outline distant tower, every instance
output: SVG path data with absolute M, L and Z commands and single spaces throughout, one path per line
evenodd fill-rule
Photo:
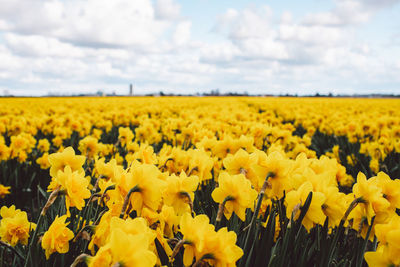
M 129 89 L 129 95 L 132 96 L 133 94 L 133 86 L 134 85 L 130 84 Z

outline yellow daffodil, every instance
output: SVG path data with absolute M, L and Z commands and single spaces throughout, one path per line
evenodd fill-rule
M 273 152 L 266 157 L 260 157 L 258 161 L 258 184 L 255 188 L 261 188 L 268 173 L 272 174 L 269 179 L 270 187 L 268 187 L 266 192 L 269 197 L 279 199 L 283 197 L 283 191 L 287 190 L 290 186 L 290 183 L 288 177 L 291 166 L 292 163 L 280 152 Z
M 153 165 L 136 163 L 138 164 L 133 164 L 132 169 L 128 172 L 123 171 L 118 174 L 116 178 L 117 182 L 117 188 L 119 192 L 123 197 L 127 196 L 128 192 L 133 189 L 136 188 L 132 194 L 129 199 L 130 201 L 131 209 L 137 211 L 139 215 L 144 205 L 145 206 L 153 210 L 157 210 L 161 204 L 162 198 L 162 192 L 165 187 L 165 182 L 158 178 L 160 173 L 158 169 Z
M 320 192 L 324 194 L 325 200 L 322 206 L 322 209 L 325 215 L 329 218 L 328 222 L 330 227 L 334 227 L 339 225 L 341 219 L 343 218 L 345 211 L 348 207 L 350 203 L 347 200 L 344 193 L 340 193 L 337 187 L 327 186 L 320 189 Z
M 399 251 L 397 250 L 391 250 L 382 246 L 375 251 L 371 251 L 364 253 L 364 257 L 369 267 L 382 267 L 395 266 L 399 266 L 400 264 L 400 259 L 398 256 Z
M 5 198 L 6 196 L 6 195 L 10 194 L 10 191 L 11 187 L 9 186 L 5 186 L 1 184 L 0 185 L 0 198 Z
M 79 150 L 82 154 L 89 158 L 93 159 L 98 152 L 98 140 L 94 137 L 90 136 L 86 136 L 86 137 L 79 141 Z
M 41 243 L 42 248 L 45 250 L 46 259 L 49 259 L 50 255 L 55 252 L 61 253 L 61 254 L 69 252 L 69 241 L 74 237 L 74 233 L 66 226 L 70 223 L 66 223 L 67 215 L 60 216 L 62 217 L 57 216 L 43 236 Z
M 127 127 L 121 127 L 118 129 L 119 133 L 119 140 L 122 146 L 124 146 L 128 143 L 129 143 L 133 140 L 134 136 L 133 132 Z
M 44 153 L 41 158 L 40 156 L 36 161 L 36 163 L 40 165 L 41 169 L 46 169 L 50 168 L 49 155 L 48 153 Z
M 90 243 L 89 243 L 88 248 L 93 254 L 95 250 L 95 244 L 99 249 L 99 247 L 103 247 L 106 243 L 109 237 L 110 233 L 110 222 L 113 215 L 111 211 L 107 211 L 101 218 L 99 223 L 95 226 L 94 231 L 95 232 L 91 239 Z
M 323 211 L 322 207 L 326 199 L 325 195 L 319 192 L 313 192 L 311 203 L 303 220 L 302 223 L 308 232 L 316 223 L 322 225 L 324 222 L 326 217 Z M 286 196 L 285 201 L 287 206 L 286 211 L 286 217 L 291 218 L 293 212 L 295 212 L 293 220 L 296 220 L 300 214 L 300 212 L 298 209 L 296 213 L 295 207 L 298 205 L 303 206 L 309 194 L 313 190 L 311 182 L 305 182 L 296 190 L 290 191 Z
M 71 167 L 67 165 L 63 171 L 59 170 L 56 177 L 52 181 L 48 188 L 49 191 L 52 191 L 57 188 L 61 190 L 65 190 L 66 196 L 65 200 L 67 209 L 69 212 L 69 207 L 75 207 L 79 210 L 81 210 L 85 204 L 85 199 L 89 198 L 91 194 L 88 188 L 89 182 L 85 177 L 83 172 L 76 171 L 72 171 Z
M 113 264 L 117 263 L 128 266 L 136 266 L 139 264 L 145 266 L 154 266 L 156 261 L 156 257 L 152 250 L 154 250 L 154 240 L 156 235 L 147 225 L 145 219 L 141 218 L 130 219 L 124 220 L 117 217 L 112 217 L 110 213 L 106 213 L 101 220 L 99 224 L 96 228 L 94 237 L 91 242 L 90 249 L 93 249 L 93 243 L 100 247 L 95 256 L 89 259 L 89 266 L 113 266 Z
M 190 175 L 195 175 L 199 177 L 199 181 L 202 182 L 202 181 L 206 181 L 212 178 L 212 175 L 211 171 L 213 168 L 214 164 L 214 160 L 203 150 L 195 149 L 197 150 L 192 150 L 188 152 L 189 160 L 188 164 L 189 169 L 187 171 L 189 176 Z
M 384 198 L 388 200 L 390 203 L 390 208 L 394 210 L 400 208 L 400 180 L 392 180 L 388 175 L 383 172 L 379 172 L 376 177 L 372 177 L 368 180 L 376 186 L 382 189 L 382 193 Z
M 101 176 L 107 180 L 111 179 L 111 181 L 115 182 L 115 175 L 118 171 L 122 171 L 122 166 L 118 165 L 116 160 L 112 158 L 109 162 L 105 163 L 105 158 L 95 159 L 95 170 L 98 175 Z
M 0 143 L 0 162 L 6 160 L 8 160 L 10 156 L 11 149 L 7 146 L 4 144 Z
M 118 263 L 123 266 L 134 266 L 153 267 L 157 260 L 156 255 L 149 248 L 151 241 L 146 234 L 138 234 L 134 235 L 125 233 L 120 229 L 116 229 L 112 231 L 108 245 L 110 248 L 110 253 L 112 256 L 112 264 L 109 266 L 113 266 L 113 264 Z
M 257 197 L 258 193 L 253 189 L 249 180 L 242 174 L 234 175 L 230 175 L 226 172 L 222 172 L 219 176 L 218 180 L 219 184 L 217 188 L 212 192 L 212 197 L 216 203 L 221 203 L 227 198 L 231 199 L 225 203 L 224 214 L 229 221 L 233 211 L 243 222 L 245 219 L 245 212 L 247 208 L 252 208 Z
M 72 171 L 77 171 L 81 173 L 85 172 L 84 171 L 82 167 L 86 160 L 85 156 L 83 156 L 75 155 L 74 149 L 71 147 L 67 147 L 61 152 L 56 153 L 49 155 L 49 161 L 51 166 L 50 169 L 50 174 L 53 178 L 57 175 L 59 170 L 64 171 L 66 165 L 70 167 Z
M 38 150 L 40 150 L 42 152 L 48 152 L 50 147 L 50 144 L 48 140 L 46 139 L 40 139 L 38 142 L 37 146 Z
M 191 266 L 194 260 L 207 262 L 214 266 L 235 266 L 236 261 L 244 254 L 241 249 L 235 245 L 236 241 L 236 234 L 233 232 L 228 232 L 226 228 L 222 228 L 216 233 L 213 225 L 209 224 L 209 218 L 205 215 L 199 215 L 193 218 L 188 214 L 184 214 L 181 219 L 180 225 L 184 241 L 185 239 L 183 262 L 185 266 Z
M 128 218 L 125 220 L 121 219 L 117 217 L 112 217 L 110 221 L 110 228 L 112 232 L 116 229 L 120 229 L 125 233 L 134 235 L 143 234 L 147 235 L 150 241 L 149 242 L 153 241 L 155 239 L 155 235 L 147 225 L 146 220 L 143 218 L 136 218 L 134 219 Z
M 376 215 L 377 213 L 382 211 L 386 211 L 386 209 L 390 207 L 390 202 L 383 197 L 382 189 L 375 185 L 374 180 L 367 180 L 364 174 L 360 172 L 357 176 L 357 183 L 353 187 L 353 193 L 356 198 L 361 198 L 363 202 L 359 204 L 362 208 L 364 215 L 367 219 L 370 224 L 372 217 Z
M 103 246 L 97 251 L 96 255 L 87 259 L 87 263 L 88 267 L 108 267 L 113 266 L 113 258 L 111 252 L 110 245 L 105 245 L 107 246 Z
M 4 205 L 0 210 L 0 215 L 2 218 L 0 222 L 0 237 L 3 242 L 6 242 L 12 246 L 16 246 L 17 242 L 27 246 L 29 235 L 30 235 L 30 231 L 36 228 L 36 224 L 28 222 L 27 213 L 15 208 L 14 204 L 8 208 Z
M 172 238 L 175 232 L 176 233 L 177 232 L 180 219 L 180 217 L 176 215 L 174 208 L 166 205 L 163 205 L 160 215 L 161 221 L 161 229 L 162 229 L 165 236 L 169 238 Z
M 173 174 L 167 178 L 166 182 L 166 186 L 162 193 L 163 199 L 165 204 L 173 207 L 175 211 L 179 216 L 187 212 L 191 212 L 191 208 L 189 204 L 194 201 L 194 192 L 197 188 L 199 183 L 199 178 L 196 176 L 187 176 L 185 172 L 181 172 L 180 176 Z

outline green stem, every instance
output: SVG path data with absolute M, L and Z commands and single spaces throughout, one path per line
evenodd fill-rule
M 224 212 L 226 202 L 234 200 L 235 199 L 231 196 L 227 196 L 223 201 L 223 202 L 219 204 L 219 206 L 216 219 L 215 222 L 215 229 L 216 231 L 219 230 L 220 226 L 220 223 L 222 219 Z
M 0 266 L 3 267 L 4 259 L 5 248 L 1 249 L 1 251 L 0 256 L 1 254 L 0 261 Z
M 80 263 L 85 262 L 89 257 L 90 259 L 90 255 L 83 253 L 81 254 L 76 258 L 75 259 L 73 263 L 72 262 L 71 267 L 75 267 L 76 266 Z
M 375 217 L 376 216 L 374 216 L 371 221 L 371 224 L 368 229 L 364 242 L 362 244 L 362 248 L 361 250 L 359 259 L 356 266 L 359 267 L 361 267 L 364 260 L 364 253 L 366 249 L 370 234 L 374 223 Z
M 327 262 L 325 262 L 325 266 L 330 266 L 328 265 L 332 262 L 334 253 L 335 252 L 337 243 L 339 238 L 342 234 L 344 230 L 344 224 L 347 220 L 347 218 L 352 210 L 358 205 L 358 204 L 363 202 L 363 200 L 360 196 L 359 198 L 354 199 L 350 205 L 349 206 L 340 222 L 340 223 L 337 229 L 332 242 L 330 246 L 329 253 L 327 258 Z
M 189 193 L 185 191 L 181 191 L 180 193 L 179 191 L 179 195 L 182 197 L 186 198 L 187 200 L 187 204 L 189 205 L 191 212 L 192 217 L 194 217 L 193 204 L 193 202 Z
M 0 241 L 0 245 L 1 245 L 9 249 L 13 252 L 20 258 L 23 260 L 24 260 L 24 257 L 13 247 L 7 243 L 2 241 Z
M 94 217 L 96 218 L 98 214 L 99 208 L 102 204 L 104 200 L 105 195 L 106 197 L 106 192 L 110 190 L 114 190 L 115 189 L 115 185 L 110 185 L 112 186 L 108 186 L 105 190 L 101 196 L 100 200 L 96 208 L 95 216 Z M 106 203 L 103 204 L 106 205 Z
M 35 231 L 34 232 L 32 236 L 31 240 L 29 244 L 28 252 L 27 256 L 25 260 L 24 267 L 26 267 L 28 266 L 28 262 L 30 262 L 31 258 L 31 253 L 34 242 L 36 239 L 36 235 L 37 237 L 38 230 L 40 226 L 41 225 L 44 218 L 44 214 L 43 216 L 42 213 L 41 213 L 37 222 Z
M 204 260 L 210 259 L 212 259 L 210 260 L 215 259 L 215 257 L 212 253 L 208 253 L 208 254 L 203 255 L 200 259 L 195 262 L 192 266 L 193 267 L 203 266 Z
M 188 176 L 188 177 L 192 175 L 194 171 L 198 171 L 198 167 L 196 166 L 197 167 L 193 167 L 189 172 L 187 176 Z
M 175 257 L 179 252 L 182 247 L 186 244 L 190 245 L 193 244 L 189 241 L 185 239 L 183 239 L 179 241 L 175 246 L 171 255 L 170 260 L 171 264 L 173 262 Z
M 87 217 L 88 210 L 91 210 L 93 203 L 93 198 L 96 197 L 101 196 L 101 194 L 97 193 L 93 193 L 88 200 L 88 201 L 84 209 L 81 217 L 82 219 L 79 224 L 78 227 L 78 229 L 81 229 L 83 226 L 85 222 L 84 222 L 86 217 Z M 87 220 L 88 222 L 90 218 L 88 218 Z
M 268 179 L 274 175 L 273 173 L 269 172 L 266 177 L 263 185 L 260 191 L 258 198 L 257 204 L 250 223 L 250 228 L 246 236 L 245 242 L 244 244 L 243 251 L 245 254 L 248 253 L 249 248 L 251 244 L 250 239 L 251 236 L 253 231 L 254 225 L 260 209 L 265 192 L 266 189 L 268 185 Z M 246 262 L 246 256 L 244 256 L 241 260 L 241 265 Z
M 24 267 L 28 267 L 28 263 L 31 259 L 31 252 L 38 232 L 45 216 L 47 211 L 54 202 L 58 196 L 59 192 L 60 194 L 60 189 L 58 188 L 51 193 L 46 203 L 41 212 L 37 222 L 36 224 L 36 228 L 33 234 L 29 244 L 27 257 L 26 257 L 24 265 Z
M 120 217 L 121 218 L 123 218 L 126 210 L 128 206 L 129 200 L 130 197 L 132 193 L 136 192 L 140 192 L 141 190 L 137 184 L 136 186 L 131 189 L 130 190 L 125 198 L 121 212 Z

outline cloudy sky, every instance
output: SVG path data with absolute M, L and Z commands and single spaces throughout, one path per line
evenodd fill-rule
M 162 91 L 178 93 L 208 92 L 219 87 L 220 92 L 240 92 L 276 94 L 295 93 L 299 94 L 322 93 L 345 94 L 360 93 L 400 93 L 400 0 L 311 0 L 293 1 L 163 0 L 0 0 L 0 95 L 7 93 L 17 95 L 73 94 L 102 91 L 127 94 L 130 82 L 138 94 Z

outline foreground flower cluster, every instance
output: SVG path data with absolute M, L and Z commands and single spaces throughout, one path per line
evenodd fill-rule
M 396 133 L 400 120 L 392 117 L 395 112 L 388 104 L 387 120 L 379 134 L 361 127 L 354 131 L 338 132 L 324 124 L 331 121 L 331 114 L 319 115 L 306 108 L 311 119 L 306 119 L 301 109 L 292 107 L 284 111 L 276 100 L 250 99 L 195 99 L 191 105 L 184 99 L 88 99 L 83 107 L 73 101 L 64 103 L 62 99 L 46 100 L 60 105 L 49 108 L 32 104 L 30 113 L 22 115 L 5 110 L 0 125 L 1 196 L 0 225 L 1 248 L 6 265 L 39 266 L 67 265 L 78 266 L 232 266 L 326 266 L 332 263 L 342 266 L 400 266 L 400 219 L 397 212 L 400 208 L 400 180 L 395 180 L 399 168 Z M 380 155 L 377 163 L 372 163 L 376 158 L 365 152 L 378 141 L 386 156 Z M 386 114 L 384 108 L 370 111 Z M 312 121 L 320 121 L 318 131 Z M 390 142 L 383 142 L 385 131 Z M 12 103 L 18 109 L 20 99 Z M 227 105 L 215 107 L 215 103 Z M 386 102 L 394 106 L 399 103 Z M 337 105 L 324 99 L 330 105 Z

